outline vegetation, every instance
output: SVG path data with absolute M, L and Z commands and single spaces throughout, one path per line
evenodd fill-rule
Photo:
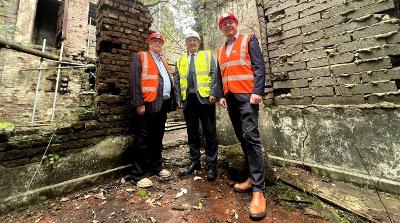
M 53 166 L 59 159 L 60 158 L 58 154 L 54 153 L 51 153 L 46 155 L 42 157 L 43 164 L 45 164 L 47 166 Z
M 3 130 L 10 131 L 14 128 L 14 124 L 9 122 L 0 122 L 0 130 Z
M 148 195 L 146 190 L 142 189 L 141 189 L 137 192 L 138 196 L 139 196 L 143 198 L 147 197 L 147 195 Z

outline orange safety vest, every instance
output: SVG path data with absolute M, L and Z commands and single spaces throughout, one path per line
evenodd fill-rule
M 254 84 L 254 74 L 251 63 L 248 46 L 250 39 L 251 35 L 241 34 L 235 41 L 232 48 L 231 53 L 228 58 L 226 54 L 226 47 L 225 43 L 222 47 L 218 48 L 218 59 L 221 71 L 221 76 L 222 78 L 224 95 L 226 95 L 229 91 L 233 93 L 252 93 Z
M 159 72 L 157 65 L 154 60 L 150 52 L 139 52 L 140 57 L 142 66 L 142 71 L 141 75 L 142 79 L 141 81 L 143 96 L 145 102 L 152 102 L 156 100 L 157 95 Z M 172 74 L 171 70 L 165 60 L 163 60 L 164 65 L 166 68 L 170 76 L 172 81 L 173 81 Z

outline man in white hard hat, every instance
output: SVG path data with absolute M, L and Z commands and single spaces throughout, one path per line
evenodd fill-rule
M 190 151 L 190 157 L 191 163 L 180 170 L 180 175 L 187 175 L 191 174 L 196 170 L 201 170 L 200 159 L 200 141 L 199 120 L 205 137 L 206 145 L 205 152 L 207 160 L 207 179 L 211 181 L 215 180 L 217 176 L 217 146 L 216 123 L 215 104 L 217 100 L 216 95 L 220 90 L 216 89 L 217 85 L 212 86 L 213 81 L 211 80 L 215 77 L 216 69 L 214 59 L 210 51 L 199 50 L 201 41 L 199 34 L 193 30 L 186 33 L 186 40 L 187 52 L 180 56 L 177 61 L 177 71 L 175 74 L 175 81 L 178 94 L 177 100 L 183 107 L 184 115 L 187 126 L 188 142 Z

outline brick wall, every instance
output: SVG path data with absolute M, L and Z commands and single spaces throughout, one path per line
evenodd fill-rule
M 135 1 L 109 0 L 100 0 L 97 18 L 97 45 L 96 49 L 98 57 L 97 78 L 97 95 L 96 100 L 97 110 L 100 120 L 107 122 L 119 121 L 129 119 L 130 110 L 129 101 L 130 101 L 129 70 L 132 53 L 140 50 L 146 48 L 146 40 L 150 32 L 149 30 L 152 20 L 148 9 L 139 4 Z
M 62 156 L 67 156 L 72 153 L 80 152 L 90 146 L 94 145 L 109 136 L 130 135 L 132 109 L 130 105 L 130 98 L 128 78 L 130 63 L 132 52 L 145 48 L 145 41 L 150 33 L 149 28 L 152 20 L 148 9 L 136 1 L 110 0 L 100 0 L 97 15 L 97 46 L 98 62 L 96 72 L 97 79 L 95 105 L 92 109 L 82 109 L 75 115 L 66 115 L 61 117 L 65 122 L 55 124 L 58 129 L 54 130 L 54 126 L 40 127 L 16 127 L 10 136 L 4 136 L 0 131 L 0 167 L 16 167 L 39 161 L 55 130 L 55 134 L 49 148 L 48 153 L 56 153 Z M 70 102 L 60 99 L 59 102 L 66 104 Z M 79 107 L 71 104 L 70 109 Z M 33 82 L 25 81 L 32 84 Z
M 399 95 L 400 83 L 400 36 L 399 9 L 394 0 L 334 0 L 330 1 L 322 0 L 274 0 L 265 2 L 260 6 L 264 8 L 268 40 L 266 57 L 269 61 L 276 105 L 307 104 L 357 104 L 386 102 L 400 103 Z
M 66 50 L 73 58 L 78 59 L 87 51 L 87 44 L 88 34 L 89 28 L 93 31 L 93 26 L 90 26 L 88 22 L 89 20 L 88 16 L 89 10 L 89 3 L 97 4 L 98 0 L 70 0 L 69 3 L 68 14 L 67 31 L 67 35 L 65 41 L 64 40 Z M 93 45 L 93 39 L 92 38 L 91 46 L 95 45 L 95 42 Z
M 35 56 L 7 49 L 0 49 L 0 58 L 4 58 L 4 65 L 0 71 L 0 122 L 11 122 L 17 125 L 26 126 L 31 119 L 36 87 L 39 71 L 33 69 L 39 68 L 40 58 Z M 83 72 L 79 69 L 64 69 L 60 71 L 61 77 L 61 84 L 68 84 L 65 91 L 58 95 L 56 107 L 56 115 L 57 121 L 72 113 L 72 110 L 78 106 L 80 102 L 81 82 L 84 81 Z M 53 103 L 56 75 L 58 70 L 54 69 L 42 71 L 35 120 L 41 122 L 50 120 Z M 57 64 L 45 61 L 42 65 L 45 68 L 54 68 Z

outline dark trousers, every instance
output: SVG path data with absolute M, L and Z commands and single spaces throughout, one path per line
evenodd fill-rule
M 198 99 L 196 93 L 188 94 L 188 95 L 184 111 L 184 115 L 187 127 L 188 140 L 190 151 L 190 157 L 189 157 L 192 162 L 199 162 L 200 156 L 200 139 L 199 122 L 200 120 L 203 132 L 205 137 L 206 145 L 205 152 L 207 160 L 207 167 L 215 166 L 217 163 L 217 149 L 216 120 L 215 104 L 212 105 L 208 104 L 201 104 Z
M 258 115 L 259 105 L 252 105 L 249 101 L 243 102 L 239 101 L 232 93 L 228 93 L 226 97 L 228 107 L 228 111 L 236 136 L 240 142 L 243 151 L 245 156 L 246 165 L 248 168 L 250 178 L 251 177 L 253 184 L 252 191 L 265 191 L 265 174 L 264 159 L 261 145 L 260 140 L 258 126 Z
M 149 113 L 146 112 L 143 116 L 136 115 L 135 120 L 135 133 L 133 149 L 132 154 L 132 175 L 134 180 L 139 180 L 145 177 L 159 173 L 162 169 L 162 152 L 163 146 L 162 142 L 164 134 L 168 108 L 170 105 L 170 100 L 164 100 L 161 110 L 159 112 Z

